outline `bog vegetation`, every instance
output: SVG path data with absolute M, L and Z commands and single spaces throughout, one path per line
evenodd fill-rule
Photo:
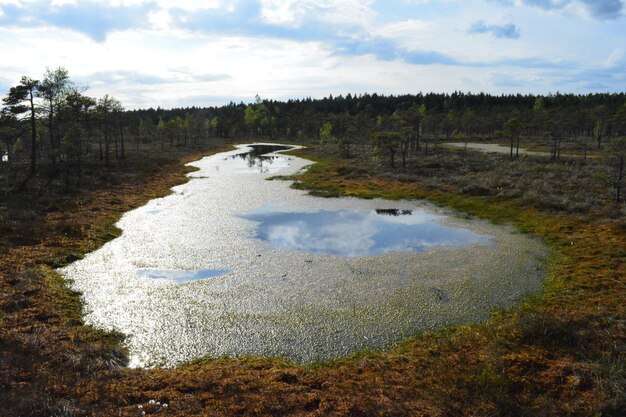
M 620 415 L 626 407 L 624 353 L 626 349 L 624 314 L 626 231 L 624 198 L 626 142 L 626 94 L 554 95 L 420 94 L 397 96 L 366 94 L 280 102 L 258 98 L 255 102 L 205 108 L 126 110 L 114 96 L 91 98 L 86 90 L 74 84 L 65 68 L 47 70 L 40 80 L 25 77 L 4 96 L 0 120 L 0 414 L 31 416 L 141 415 L 145 414 L 182 415 Z M 235 143 L 250 140 L 305 143 L 307 157 L 319 162 L 293 184 L 326 198 L 343 195 L 392 198 L 423 198 L 538 235 L 554 248 L 545 294 L 514 311 L 501 312 L 485 324 L 460 327 L 413 338 L 392 351 L 368 353 L 315 367 L 304 367 L 273 359 L 251 358 L 203 360 L 172 370 L 128 370 L 120 336 L 82 326 L 80 296 L 68 290 L 53 269 L 83 256 L 120 233 L 113 225 L 122 213 L 168 191 L 177 182 L 184 181 L 182 163 Z M 446 143 L 497 143 L 507 147 L 507 154 L 480 153 L 467 148 L 449 148 Z M 523 149 L 544 152 L 535 156 L 524 154 Z
M 597 174 L 613 187 L 616 202 L 622 198 L 626 126 L 626 94 L 595 94 L 585 95 L 558 94 L 550 96 L 466 94 L 462 93 L 391 96 L 368 95 L 330 97 L 319 100 L 306 99 L 280 102 L 258 98 L 253 104 L 233 103 L 222 107 L 173 109 L 154 109 L 125 111 L 120 101 L 108 95 L 97 99 L 84 95 L 85 90 L 72 82 L 66 69 L 46 70 L 41 80 L 23 77 L 18 85 L 11 88 L 4 100 L 0 121 L 1 151 L 4 171 L 11 172 L 12 180 L 2 185 L 5 191 L 21 190 L 35 174 L 42 173 L 52 179 L 62 176 L 66 188 L 80 188 L 86 161 L 97 161 L 107 169 L 122 166 L 129 152 L 166 152 L 176 147 L 195 147 L 211 142 L 218 143 L 235 137 L 296 142 L 314 141 L 338 146 L 345 158 L 353 157 L 354 148 L 369 148 L 370 158 L 386 158 L 391 169 L 411 170 L 409 160 L 428 155 L 430 148 L 443 141 L 463 142 L 486 141 L 508 144 L 510 148 L 509 159 L 518 159 L 520 146 L 540 147 L 550 153 L 550 162 L 562 159 L 564 153 L 578 156 L 578 165 L 584 165 L 591 153 L 607 156 L 607 169 Z

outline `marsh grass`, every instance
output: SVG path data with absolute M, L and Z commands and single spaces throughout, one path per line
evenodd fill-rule
M 98 331 L 82 325 L 80 295 L 69 291 L 52 267 L 94 249 L 120 233 L 112 226 L 122 213 L 154 197 L 166 194 L 170 186 L 185 180 L 179 161 L 198 156 L 177 154 L 164 163 L 162 157 L 131 162 L 122 175 L 93 168 L 92 184 L 78 194 L 48 193 L 43 201 L 36 196 L 7 197 L 3 203 L 0 275 L 0 401 L 7 416 L 139 416 L 142 411 L 172 416 L 205 415 L 283 415 L 390 416 L 525 415 L 618 416 L 624 409 L 624 306 L 626 227 L 620 207 L 610 202 L 610 187 L 599 181 L 603 167 L 595 160 L 583 166 L 526 158 L 511 163 L 502 157 L 435 149 L 427 156 L 410 159 L 407 170 L 389 170 L 383 162 L 368 159 L 366 150 L 354 149 L 354 158 L 343 160 L 336 151 L 327 148 L 297 151 L 319 163 L 295 179 L 298 187 L 329 195 L 422 199 L 499 223 L 510 223 L 523 232 L 539 236 L 553 248 L 544 294 L 527 300 L 521 308 L 497 311 L 487 323 L 454 327 L 413 337 L 391 350 L 362 353 L 325 364 L 303 367 L 275 358 L 205 358 L 174 369 L 127 369 L 120 335 Z M 169 404 L 167 409 L 153 407 L 151 400 Z

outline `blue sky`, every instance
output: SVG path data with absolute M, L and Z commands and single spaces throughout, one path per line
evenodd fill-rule
M 0 95 L 24 75 L 40 78 L 46 68 L 67 67 L 73 80 L 88 88 L 86 94 L 96 97 L 109 93 L 122 101 L 126 108 L 220 105 L 232 101 L 251 102 L 255 96 L 279 99 L 367 93 L 397 94 L 427 92 L 546 93 L 559 91 L 576 93 L 615 92 L 626 91 L 626 5 L 623 0 L 315 0 L 172 0 L 86 1 L 64 0 L 0 0 Z

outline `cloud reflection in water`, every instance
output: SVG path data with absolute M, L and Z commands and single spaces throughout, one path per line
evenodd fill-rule
M 145 269 L 140 269 L 136 271 L 138 275 L 146 278 L 155 279 L 161 279 L 173 281 L 180 283 L 193 281 L 217 277 L 226 274 L 231 271 L 218 269 L 214 270 L 167 270 Z
M 432 247 L 457 246 L 483 242 L 489 238 L 466 229 L 448 227 L 437 222 L 444 217 L 417 210 L 409 211 L 399 211 L 391 209 L 364 211 L 352 211 L 344 209 L 336 211 L 300 212 L 268 212 L 263 210 L 243 217 L 259 223 L 256 233 L 256 238 L 269 242 L 272 246 L 282 249 L 291 249 L 303 252 L 321 253 L 353 257 L 372 256 L 394 251 L 411 251 L 422 252 Z

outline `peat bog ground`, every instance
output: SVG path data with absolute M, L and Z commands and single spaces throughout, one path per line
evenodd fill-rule
M 0 261 L 0 416 L 37 416 L 244 415 L 439 416 L 474 415 L 587 415 L 619 416 L 626 407 L 624 353 L 626 338 L 624 315 L 626 232 L 623 207 L 611 201 L 611 193 L 602 182 L 600 161 L 548 161 L 542 157 L 525 156 L 510 162 L 506 156 L 437 148 L 408 161 L 407 168 L 391 170 L 383 159 L 376 160 L 355 148 L 351 159 L 341 158 L 338 148 L 314 146 L 298 153 L 318 163 L 296 178 L 295 186 L 325 197 L 348 195 L 366 198 L 423 199 L 498 223 L 510 223 L 519 230 L 542 238 L 553 250 L 544 292 L 515 310 L 495 312 L 489 322 L 451 328 L 413 337 L 391 351 L 361 353 L 348 358 L 311 366 L 296 365 L 280 359 L 244 357 L 198 360 L 174 369 L 128 369 L 120 335 L 104 333 L 82 325 L 80 295 L 69 290 L 53 269 L 78 259 L 119 234 L 113 224 L 125 212 L 169 191 L 170 187 L 185 180 L 185 163 L 224 148 L 184 150 L 128 157 L 121 168 L 109 171 L 95 166 L 79 191 L 66 192 L 43 177 L 34 179 L 23 194 L 2 194 Z

